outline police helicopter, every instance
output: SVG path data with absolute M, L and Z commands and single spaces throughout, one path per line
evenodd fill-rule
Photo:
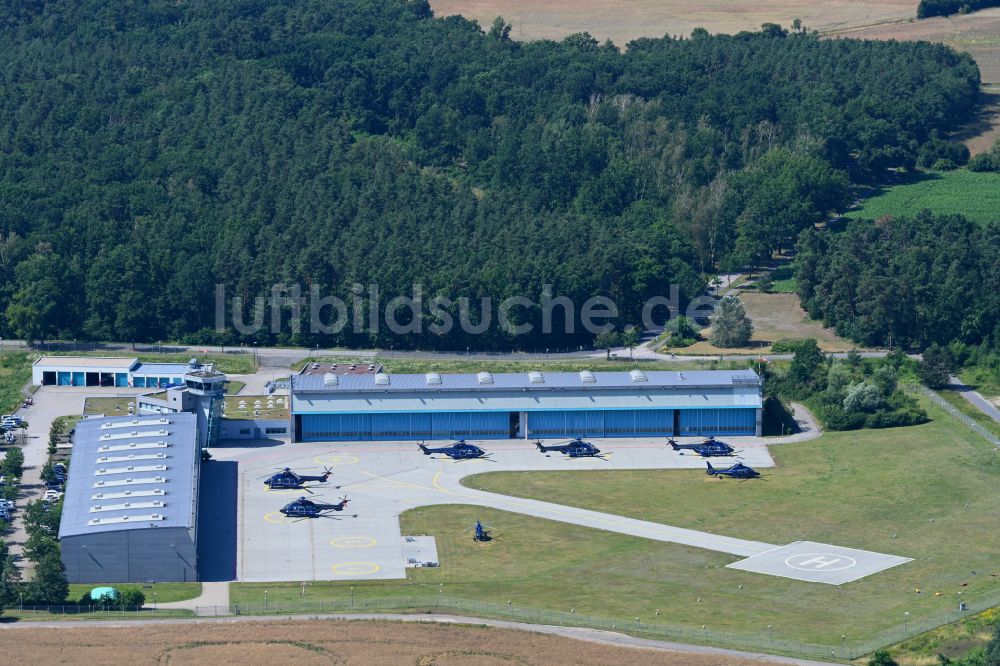
M 491 531 L 487 528 L 491 527 L 484 525 L 477 519 L 476 524 L 470 528 L 474 531 L 473 538 L 475 542 L 487 542 L 492 540 Z
M 436 454 L 442 454 L 454 460 L 459 460 L 480 458 L 484 458 L 488 455 L 484 450 L 477 446 L 468 443 L 463 439 L 449 446 L 435 448 L 431 448 L 422 443 L 418 445 L 419 450 L 426 455 Z
M 713 437 L 712 436 L 700 443 L 690 444 L 679 444 L 672 438 L 667 439 L 669 446 L 675 451 L 690 450 L 704 457 L 716 457 L 731 456 L 735 450 L 732 446 L 724 442 L 717 440 Z
M 599 448 L 579 437 L 562 444 L 549 446 L 542 445 L 542 440 L 536 440 L 536 446 L 540 452 L 546 453 L 553 451 L 567 455 L 571 458 L 588 457 L 596 457 L 604 459 Z
M 280 509 L 280 513 L 288 517 L 303 518 L 326 517 L 326 512 L 331 511 L 342 512 L 349 502 L 346 497 L 342 498 L 339 503 L 329 503 L 319 502 L 302 497 L 300 497 L 289 503 Z
M 732 466 L 727 468 L 717 468 L 713 467 L 710 461 L 706 461 L 707 467 L 707 475 L 715 477 L 727 476 L 731 478 L 746 479 L 757 478 L 761 476 L 759 472 L 750 467 L 739 462 Z
M 298 474 L 287 467 L 282 470 L 267 477 L 264 482 L 270 489 L 302 489 L 309 490 L 305 485 L 306 483 L 315 482 L 325 483 L 333 472 L 327 467 L 322 475 L 310 475 Z

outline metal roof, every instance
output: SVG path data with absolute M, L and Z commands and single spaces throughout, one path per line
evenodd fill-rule
M 194 528 L 198 465 L 200 461 L 197 439 L 197 416 L 189 413 L 173 413 L 165 415 L 112 417 L 85 419 L 77 424 L 60 528 L 59 537 L 137 529 L 151 529 L 165 527 Z
M 388 383 L 377 384 L 372 376 L 340 376 L 336 384 L 324 384 L 321 377 L 295 376 L 292 385 L 292 412 L 299 414 L 384 412 L 390 413 L 448 411 L 525 411 L 568 410 L 761 408 L 759 378 L 751 371 L 634 371 L 628 372 L 590 372 L 442 374 L 430 381 L 427 375 L 392 375 Z
M 379 375 L 341 375 L 335 385 L 325 384 L 321 375 L 296 375 L 291 378 L 292 393 L 310 393 L 315 392 L 335 394 L 370 391 L 389 392 L 493 391 L 504 390 L 558 391 L 568 389 L 581 389 L 592 391 L 639 388 L 644 391 L 667 388 L 684 390 L 707 387 L 729 388 L 736 386 L 759 386 L 759 377 L 750 369 L 737 371 L 723 370 L 693 371 L 648 371 L 640 370 L 609 372 L 546 372 L 455 374 L 435 374 L 441 379 L 440 384 L 429 384 L 425 374 L 406 374 L 384 375 L 389 379 L 376 379 Z M 540 383 L 531 380 L 536 375 L 541 375 L 544 381 Z
M 133 370 L 133 374 L 156 375 L 173 375 L 177 376 L 186 374 L 192 370 L 191 366 L 185 363 L 181 364 L 171 363 L 141 363 L 138 367 Z
M 138 363 L 138 358 L 107 357 L 64 356 L 42 356 L 35 361 L 34 365 L 41 367 L 63 368 L 72 367 L 114 368 L 124 370 L 128 370 Z
M 696 388 L 689 389 L 613 390 L 597 392 L 589 390 L 541 391 L 509 391 L 445 392 L 438 394 L 426 392 L 344 393 L 297 393 L 292 396 L 293 414 L 359 413 L 472 412 L 490 411 L 519 412 L 583 410 L 702 409 L 758 408 L 762 406 L 760 393 L 756 387 Z

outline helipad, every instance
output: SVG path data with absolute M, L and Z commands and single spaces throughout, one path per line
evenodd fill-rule
M 860 579 L 871 574 L 909 562 L 911 558 L 806 541 L 800 541 L 757 554 L 727 566 L 731 568 L 806 581 L 838 585 Z

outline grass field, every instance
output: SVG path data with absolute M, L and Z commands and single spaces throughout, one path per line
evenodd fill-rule
M 994 628 L 1000 620 L 1000 607 L 996 607 L 924 633 L 891 648 L 890 653 L 900 666 L 937 666 L 940 662 L 938 654 L 954 659 L 965 655 L 972 649 L 986 645 L 992 637 Z
M 128 405 L 136 401 L 135 397 L 89 397 L 85 399 L 83 414 L 92 415 L 103 414 L 107 416 L 129 416 Z
M 960 379 L 967 385 L 972 387 L 985 396 L 1000 396 L 1000 372 L 987 366 L 978 366 L 965 369 L 960 373 Z
M 987 416 L 963 397 L 959 392 L 951 390 L 943 390 L 938 393 L 952 405 L 960 411 L 970 417 L 985 428 L 1000 437 L 1000 424 Z
M 188 600 L 197 597 L 201 594 L 201 583 L 155 583 L 147 585 L 129 584 L 70 584 L 69 600 L 74 601 L 79 600 L 84 594 L 90 592 L 93 588 L 107 586 L 120 588 L 125 587 L 139 587 L 146 597 L 147 605 L 152 606 L 154 602 L 154 592 L 156 593 L 155 602 L 160 603 Z
M 977 173 L 964 170 L 950 172 L 931 172 L 914 174 L 910 181 L 885 189 L 880 193 L 866 200 L 860 209 L 849 212 L 846 216 L 852 218 L 877 219 L 886 215 L 897 217 L 913 217 L 924 209 L 940 214 L 962 214 L 973 221 L 984 222 L 1000 220 L 1000 173 Z
M 190 623 L 136 627 L 61 627 L 57 632 L 47 628 L 18 627 L 0 631 L 0 651 L 11 663 L 46 664 L 64 663 L 103 664 L 186 664 L 214 666 L 275 663 L 298 664 L 415 664 L 419 666 L 500 666 L 504 664 L 552 664 L 558 666 L 584 664 L 627 664 L 639 666 L 763 666 L 763 661 L 716 655 L 702 655 L 611 646 L 557 636 L 468 624 L 421 624 L 378 621 L 304 620 L 292 621 L 250 621 L 209 624 Z
M 197 358 L 200 363 L 213 363 L 216 369 L 228 374 L 251 374 L 256 371 L 257 367 L 251 354 L 240 355 L 218 354 L 202 354 L 194 350 L 175 353 L 133 353 L 125 351 L 105 351 L 76 351 L 62 352 L 62 354 L 76 356 L 137 358 L 141 361 L 149 363 L 186 363 L 191 358 Z
M 794 266 L 786 264 L 774 270 L 771 275 L 773 281 L 771 291 L 778 293 L 795 293 L 797 289 L 797 280 L 794 274 Z
M 444 361 L 397 359 L 385 361 L 385 371 L 391 373 L 424 373 L 432 371 L 446 373 L 467 373 L 485 371 L 497 373 L 512 372 L 527 372 L 531 370 L 554 372 L 570 372 L 588 369 L 594 371 L 626 371 L 636 367 L 649 370 L 743 369 L 747 366 L 746 362 L 725 362 L 694 360 L 685 362 L 635 361 L 607 361 L 601 358 L 567 361 L 522 361 L 496 360 Z
M 21 388 L 31 381 L 31 358 L 26 354 L 15 352 L 0 352 L 0 413 L 11 413 L 20 403 L 23 399 Z
M 739 537 L 781 544 L 806 539 L 913 557 L 916 561 L 838 588 L 725 569 L 736 558 L 714 552 L 649 541 L 484 509 L 462 506 L 425 507 L 403 514 L 403 532 L 436 535 L 442 568 L 410 570 L 406 581 L 356 582 L 357 594 L 365 597 L 431 595 L 438 589 L 453 597 L 583 613 L 610 618 L 657 618 L 682 627 L 760 636 L 769 623 L 780 637 L 828 645 L 839 644 L 842 634 L 851 645 L 875 636 L 893 643 L 907 611 L 911 630 L 945 621 L 960 600 L 1000 599 L 1000 571 L 995 555 L 1000 545 L 1000 514 L 992 507 L 1000 466 L 989 446 L 934 405 L 922 402 L 935 421 L 912 428 L 827 434 L 812 442 L 771 447 L 779 466 L 759 482 L 731 483 L 710 479 L 698 471 L 500 473 L 471 477 L 468 486 L 575 505 Z M 258 605 L 266 588 L 273 603 L 298 601 L 299 584 L 234 584 L 232 600 Z M 309 597 L 344 600 L 350 593 L 350 583 L 314 583 Z M 478 518 L 494 527 L 497 541 L 474 545 L 465 528 Z
M 761 23 L 774 22 L 787 26 L 797 17 L 809 28 L 825 31 L 902 20 L 915 16 L 917 0 L 877 0 L 869 3 L 859 0 L 706 0 L 697 4 L 678 0 L 621 0 L 611 3 L 594 0 L 544 0 L 536 3 L 519 0 L 432 0 L 431 4 L 436 16 L 461 14 L 487 28 L 496 16 L 501 15 L 513 26 L 512 37 L 523 40 L 559 39 L 573 33 L 587 31 L 600 41 L 609 39 L 621 46 L 638 37 L 661 37 L 666 34 L 688 36 L 695 27 L 702 27 L 714 33 L 733 33 L 745 30 L 759 30 Z
M 228 395 L 236 395 L 247 385 L 243 382 L 236 380 L 227 380 L 225 383 L 225 393 Z
M 224 414 L 226 418 L 235 419 L 287 419 L 289 415 L 289 396 L 243 395 L 227 397 L 224 402 Z
M 721 349 L 704 340 L 676 352 L 680 354 L 745 354 L 768 353 L 772 343 L 781 340 L 816 339 L 821 349 L 830 352 L 848 351 L 858 345 L 837 335 L 830 329 L 824 328 L 821 322 L 810 319 L 801 307 L 798 296 L 793 293 L 762 293 L 754 291 L 741 291 L 740 297 L 754 325 L 751 346 L 743 349 Z M 709 331 L 704 331 L 703 337 L 708 337 Z

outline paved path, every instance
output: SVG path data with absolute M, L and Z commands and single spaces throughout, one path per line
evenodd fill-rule
M 772 544 L 741 539 L 620 516 L 552 503 L 472 490 L 460 485 L 460 478 L 441 476 L 434 479 L 434 487 L 445 494 L 445 498 L 434 498 L 435 503 L 466 503 L 556 521 L 658 541 L 680 544 L 745 557 L 762 554 L 777 547 Z M 414 503 L 412 508 L 430 503 L 426 501 Z
M 340 615 L 280 616 L 254 617 L 245 616 L 218 618 L 106 621 L 45 622 L 1 623 L 0 630 L 15 632 L 21 629 L 79 627 L 105 628 L 112 627 L 128 628 L 142 626 L 228 623 L 273 623 L 281 621 L 304 623 L 334 621 L 387 621 L 456 624 L 483 626 L 553 635 L 605 645 L 656 650 L 675 653 L 713 655 L 752 660 L 769 664 L 781 664 L 797 666 L 830 666 L 831 662 L 824 662 L 752 652 L 640 638 L 614 632 L 586 628 L 540 625 L 453 615 L 425 614 L 344 614 Z
M 211 615 L 228 614 L 220 611 L 228 611 L 230 599 L 228 582 L 203 582 L 201 595 L 192 599 L 173 602 L 161 603 L 156 605 L 156 609 L 184 609 L 196 611 L 198 615 Z M 146 607 L 150 606 L 148 598 Z
M 543 353 L 515 352 L 460 352 L 408 351 L 376 349 L 313 349 L 291 348 L 245 348 L 241 351 L 249 355 L 255 355 L 265 365 L 274 365 L 265 360 L 270 359 L 290 363 L 313 357 L 377 358 L 381 360 L 397 358 L 435 361 L 458 360 L 484 361 L 537 360 L 568 361 L 572 360 L 605 359 L 606 350 L 591 350 Z M 138 345 L 133 349 L 131 343 L 101 343 L 99 347 L 77 343 L 77 351 L 126 351 L 139 355 L 149 353 L 176 353 L 183 356 L 185 361 L 190 357 L 205 353 L 224 354 L 232 353 L 237 348 L 199 345 L 184 346 L 178 345 Z M 750 361 L 759 358 L 760 354 L 673 355 L 649 351 L 650 357 L 658 361 L 684 363 L 695 361 Z M 44 353 L 73 354 L 73 343 L 49 343 Z M 3 340 L 0 344 L 4 349 L 27 349 L 25 342 L 16 340 Z M 888 351 L 863 351 L 860 356 L 867 358 L 879 358 L 887 355 Z M 789 354 L 767 354 L 768 360 L 790 360 L 793 356 Z M 628 350 L 620 348 L 614 351 L 621 357 L 628 357 Z M 847 354 L 838 352 L 828 355 L 838 358 L 846 358 Z M 636 358 L 646 358 L 645 353 L 636 348 Z
M 1000 410 L 979 393 L 963 383 L 959 378 L 952 376 L 950 379 L 951 386 L 964 398 L 983 413 L 994 420 L 995 422 L 1000 423 Z

